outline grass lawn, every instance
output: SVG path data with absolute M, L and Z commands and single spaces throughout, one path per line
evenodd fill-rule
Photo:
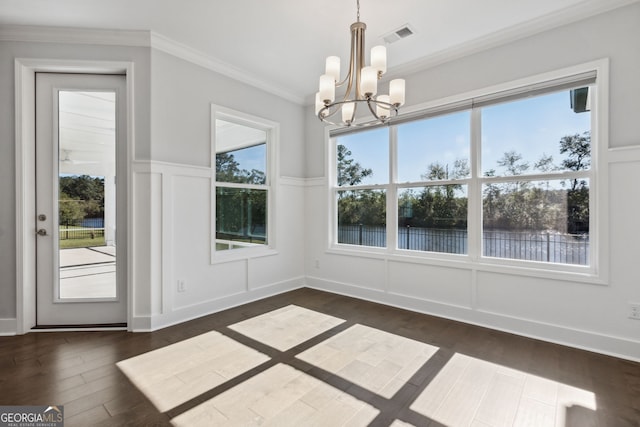
M 61 239 L 59 242 L 59 249 L 77 248 L 99 246 L 105 246 L 105 240 L 103 236 L 96 236 L 95 238 L 71 239 Z

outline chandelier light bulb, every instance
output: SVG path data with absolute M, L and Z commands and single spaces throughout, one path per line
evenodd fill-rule
M 320 94 L 318 91 L 315 96 L 315 114 L 318 115 L 320 111 L 324 106 L 324 102 L 320 99 Z
M 378 71 L 378 72 L 381 75 L 387 72 L 387 58 L 386 47 L 381 45 L 377 45 L 371 49 L 371 66 Z
M 325 74 L 320 76 L 319 85 L 319 94 L 320 98 L 325 104 L 334 102 L 335 98 L 335 81 L 332 75 Z
M 390 113 L 390 106 L 381 103 L 391 104 L 390 103 L 390 99 L 389 95 L 379 95 L 377 99 L 377 101 L 381 102 L 376 105 L 376 114 L 383 120 L 389 117 Z
M 336 56 L 330 56 L 326 58 L 325 74 L 333 76 L 335 82 L 338 82 L 340 79 L 340 58 Z
M 370 97 L 375 96 L 377 92 L 377 86 L 378 72 L 375 68 L 371 67 L 364 67 L 361 72 L 361 93 L 363 96 Z
M 342 119 L 344 123 L 349 124 L 353 121 L 355 108 L 355 104 L 351 102 L 348 102 L 342 105 Z
M 390 81 L 390 103 L 396 106 L 400 106 L 404 105 L 405 101 L 405 79 L 395 79 Z

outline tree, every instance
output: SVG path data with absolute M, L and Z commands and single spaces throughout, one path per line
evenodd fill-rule
M 234 155 L 230 153 L 226 152 L 216 153 L 216 181 L 221 182 L 243 182 L 238 180 L 240 175 L 239 163 L 235 159 Z
M 567 192 L 567 228 L 570 233 L 589 231 L 589 189 L 586 180 L 572 179 L 571 187 Z M 590 132 L 587 131 L 582 134 L 569 135 L 560 139 L 560 150 L 561 154 L 567 154 L 567 158 L 562 161 L 562 166 L 567 169 L 573 171 L 587 170 L 590 166 L 591 158 L 591 139 Z
M 71 199 L 66 193 L 60 191 L 59 198 L 59 224 L 67 225 L 68 224 L 72 224 L 79 220 L 83 219 L 84 215 L 84 212 L 81 201 Z
M 345 145 L 339 144 L 337 146 L 337 182 L 339 186 L 348 185 L 356 185 L 362 182 L 364 178 L 373 174 L 373 170 L 368 168 L 364 168 L 351 157 L 352 153 Z
M 99 218 L 104 216 L 104 177 L 93 177 L 86 175 L 80 175 L 78 176 L 61 176 L 59 179 L 59 191 L 60 209 L 65 210 L 64 214 L 60 212 L 60 222 L 62 223 L 64 217 L 65 221 L 78 220 L 84 218 Z
M 590 166 L 591 150 L 591 141 L 590 132 L 586 131 L 582 135 L 578 134 L 570 135 L 562 137 L 560 141 L 560 154 L 569 154 L 562 162 L 562 166 L 566 169 L 573 171 L 587 170 Z M 573 180 L 572 186 L 572 190 L 576 190 L 579 184 L 577 180 Z M 584 181 L 582 185 L 586 185 Z

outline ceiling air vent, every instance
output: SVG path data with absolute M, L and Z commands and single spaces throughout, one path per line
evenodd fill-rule
M 387 44 L 390 44 L 410 36 L 414 34 L 415 30 L 408 24 L 406 24 L 401 27 L 387 34 L 382 36 L 382 37 Z

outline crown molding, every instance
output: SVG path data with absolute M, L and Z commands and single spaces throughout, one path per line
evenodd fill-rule
M 83 44 L 149 47 L 159 50 L 208 69 L 300 105 L 305 105 L 305 99 L 288 91 L 288 89 L 275 86 L 249 72 L 217 59 L 202 52 L 157 33 L 144 30 L 125 30 L 97 29 L 62 27 L 21 25 L 1 25 L 0 30 L 0 41 Z
M 61 43 L 84 44 L 150 47 L 150 31 L 134 30 L 94 29 L 65 27 L 14 25 L 2 25 L 0 28 L 0 41 L 36 42 L 51 43 Z
M 639 2 L 640 0 L 590 0 L 590 1 L 574 5 L 507 28 L 467 42 L 434 53 L 413 61 L 389 69 L 387 78 L 411 74 L 468 56 L 479 52 L 497 47 L 550 30 L 579 21 L 626 6 Z
M 151 46 L 155 49 L 159 50 L 236 80 L 300 105 L 305 105 L 305 99 L 288 91 L 288 90 L 268 83 L 251 73 L 208 55 L 198 50 L 157 33 L 151 31 Z

